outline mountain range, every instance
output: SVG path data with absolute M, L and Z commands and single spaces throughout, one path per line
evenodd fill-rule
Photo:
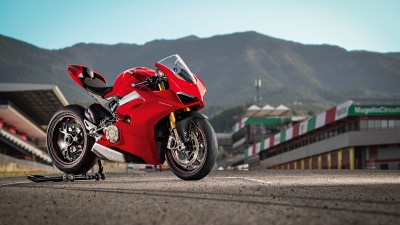
M 111 85 L 119 73 L 129 68 L 143 66 L 153 68 L 156 61 L 173 54 L 179 54 L 185 61 L 191 70 L 205 82 L 207 89 L 206 104 L 213 106 L 236 105 L 252 102 L 256 93 L 254 82 L 256 78 L 263 80 L 260 92 L 262 99 L 261 105 L 268 104 L 274 105 L 300 102 L 307 104 L 333 105 L 352 98 L 400 98 L 400 53 L 382 53 L 362 51 L 348 51 L 341 47 L 328 45 L 307 45 L 275 38 L 254 32 L 243 32 L 204 38 L 190 36 L 175 40 L 155 40 L 142 45 L 124 43 L 112 45 L 80 43 L 66 48 L 55 50 L 44 49 L 12 38 L 0 35 L 0 82 L 46 83 L 58 85 L 69 102 L 86 102 L 90 99 L 81 88 L 73 83 L 67 72 L 67 64 L 83 64 L 104 75 Z

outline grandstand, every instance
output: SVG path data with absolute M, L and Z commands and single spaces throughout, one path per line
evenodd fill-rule
M 47 125 L 54 113 L 60 108 L 68 103 L 64 96 L 56 85 L 33 84 L 11 83 L 0 83 L 0 170 L 17 170 L 20 168 L 26 169 L 27 168 L 42 170 L 52 170 L 52 163 L 46 149 L 46 131 Z

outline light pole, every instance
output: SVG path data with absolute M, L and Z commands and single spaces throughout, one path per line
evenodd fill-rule
M 262 99 L 261 95 L 260 97 L 261 80 L 262 79 L 258 78 L 255 80 L 256 94 L 255 99 L 255 103 L 260 103 Z

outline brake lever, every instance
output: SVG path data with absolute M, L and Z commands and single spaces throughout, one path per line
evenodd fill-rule
M 149 85 L 150 84 L 157 83 L 158 79 L 158 76 L 149 76 L 151 77 L 147 77 L 146 79 Z
M 155 84 L 158 82 L 158 78 L 155 76 L 150 76 L 152 77 L 147 77 L 143 86 L 142 86 L 138 89 L 141 90 L 145 87 Z
M 144 85 L 139 89 L 141 89 L 146 86 L 152 85 L 153 84 L 157 84 L 157 83 L 166 81 L 166 77 L 164 76 L 161 77 L 156 75 L 157 76 L 152 76 L 148 77 L 143 81 L 133 84 L 132 83 L 132 87 L 136 87 L 140 85 Z
M 136 83 L 135 83 L 130 86 L 135 87 L 136 87 L 140 85 L 148 83 L 147 78 L 146 80 Z

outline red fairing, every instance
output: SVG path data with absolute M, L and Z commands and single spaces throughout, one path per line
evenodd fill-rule
M 80 81 L 79 75 L 82 74 L 82 67 L 84 66 L 80 65 L 69 65 L 68 68 L 68 72 L 71 77 L 77 84 L 83 88 L 84 88 L 84 87 L 81 80 Z
M 203 103 L 205 98 L 206 93 L 206 89 L 205 85 L 201 79 L 200 78 L 196 76 L 197 82 L 198 80 L 197 87 L 198 87 L 201 98 L 200 98 Z
M 174 73 L 170 71 L 167 67 L 159 63 L 156 63 L 156 67 L 163 71 L 168 77 L 168 81 L 170 86 L 170 89 L 176 93 L 181 92 L 188 94 L 195 97 L 203 103 L 204 102 L 204 98 L 206 91 L 206 89 L 202 81 L 196 76 L 195 77 L 197 81 L 194 85 L 194 83 L 188 83 L 187 81 L 180 79 L 174 75 Z

